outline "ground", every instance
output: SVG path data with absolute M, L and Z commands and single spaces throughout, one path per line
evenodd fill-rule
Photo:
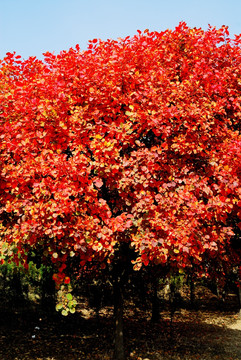
M 132 303 L 126 303 L 125 322 L 125 341 L 127 360 L 241 360 L 241 319 L 233 305 L 233 299 L 222 308 L 215 297 L 210 296 L 207 303 L 204 297 L 196 310 L 191 310 L 187 308 L 181 308 L 177 310 L 171 323 L 170 312 L 167 308 L 161 312 L 162 317 L 158 323 L 152 324 L 150 320 L 150 311 L 141 310 Z M 100 313 L 99 319 L 96 318 L 94 311 L 86 307 L 85 303 L 81 303 L 77 314 L 66 317 L 54 314 L 40 313 L 30 308 L 21 306 L 21 311 L 15 309 L 7 310 L 2 303 L 0 307 L 0 360 L 92 360 L 96 359 L 103 360 L 108 360 L 112 359 L 113 348 L 112 344 L 113 328 L 112 307 L 106 307 Z

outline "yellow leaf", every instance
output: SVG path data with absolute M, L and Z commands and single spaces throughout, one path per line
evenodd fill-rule
M 61 121 L 60 122 L 59 124 L 61 128 L 66 129 L 67 129 L 67 127 L 65 123 Z

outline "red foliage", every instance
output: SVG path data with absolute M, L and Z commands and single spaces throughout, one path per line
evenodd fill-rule
M 111 261 L 120 242 L 129 242 L 136 252 L 135 268 L 154 263 L 186 268 L 195 264 L 201 269 L 208 258 L 230 263 L 229 239 L 233 235 L 230 217 L 241 218 L 240 164 L 241 68 L 241 40 L 238 36 L 234 42 L 228 38 L 227 28 L 203 30 L 189 28 L 182 22 L 174 31 L 140 33 L 132 38 L 102 41 L 95 39 L 90 42 L 88 50 L 83 52 L 77 47 L 56 55 L 45 53 L 45 62 L 32 58 L 22 60 L 10 53 L 1 61 L 0 96 L 0 154 L 1 169 L 0 180 L 1 224 L 0 231 L 6 241 L 17 243 L 20 250 L 42 246 L 60 266 L 60 272 L 54 276 L 57 281 L 67 281 L 61 264 L 66 262 L 66 257 L 56 258 L 54 254 L 61 252 L 79 255 L 82 266 L 90 260 Z

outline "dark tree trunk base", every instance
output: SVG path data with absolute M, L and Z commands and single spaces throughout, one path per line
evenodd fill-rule
M 124 344 L 123 329 L 123 299 L 121 282 L 116 279 L 114 282 L 114 312 L 115 328 L 114 349 L 114 355 L 113 360 L 125 360 Z

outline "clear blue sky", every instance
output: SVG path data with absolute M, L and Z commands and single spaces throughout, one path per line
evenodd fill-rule
M 42 59 L 42 53 L 48 51 L 58 53 L 62 50 L 66 50 L 79 44 L 82 50 L 86 49 L 88 40 L 95 38 L 105 39 L 110 38 L 114 39 L 136 34 L 137 29 L 143 30 L 160 31 L 167 29 L 174 29 L 180 21 L 185 21 L 191 27 L 201 27 L 206 30 L 209 24 L 218 27 L 228 24 L 231 35 L 241 33 L 241 0 L 117 0 L 0 0 L 0 59 L 2 59 L 8 51 L 15 51 L 25 59 L 32 55 Z

